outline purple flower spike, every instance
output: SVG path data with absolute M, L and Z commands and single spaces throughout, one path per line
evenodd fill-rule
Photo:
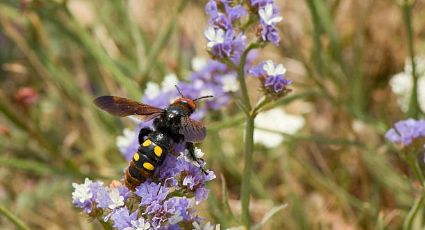
M 213 0 L 210 0 L 207 4 L 205 8 L 206 13 L 210 16 L 209 25 L 204 32 L 204 35 L 208 42 L 207 47 L 212 57 L 215 59 L 223 61 L 226 59 L 231 59 L 236 65 L 239 61 L 240 57 L 246 46 L 246 38 L 244 34 L 238 32 L 237 28 L 234 26 L 238 20 L 247 15 L 247 11 L 240 5 L 232 6 L 231 7 L 227 1 L 222 1 L 218 2 Z M 220 4 L 221 8 L 216 4 Z

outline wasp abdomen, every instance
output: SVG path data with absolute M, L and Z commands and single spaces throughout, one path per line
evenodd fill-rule
M 137 153 L 134 154 L 129 166 L 125 173 L 125 183 L 127 187 L 133 190 L 148 178 L 152 177 L 153 174 L 158 166 L 160 166 L 164 160 L 168 151 L 168 143 L 163 134 L 154 132 L 148 136 L 148 137 L 140 146 Z

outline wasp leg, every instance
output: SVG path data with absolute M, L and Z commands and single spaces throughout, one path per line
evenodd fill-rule
M 140 131 L 138 137 L 139 144 L 142 144 L 144 142 L 145 138 L 146 137 L 151 133 L 154 131 L 149 127 L 143 127 Z
M 198 163 L 199 167 L 204 174 L 207 175 L 209 175 L 208 174 L 205 169 L 203 165 L 204 165 L 204 160 L 201 158 L 197 158 L 195 155 L 195 147 L 193 143 L 191 142 L 186 142 L 186 148 L 188 151 L 189 158 L 194 161 Z

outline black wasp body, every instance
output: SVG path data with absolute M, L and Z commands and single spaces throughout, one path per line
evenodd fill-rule
M 201 122 L 191 119 L 190 115 L 195 111 L 196 107 L 195 101 L 199 99 L 191 99 L 183 97 L 177 99 L 165 109 L 158 108 L 128 99 L 114 96 L 102 96 L 94 100 L 95 104 L 102 109 L 114 115 L 123 117 L 132 115 L 137 117 L 144 121 L 153 119 L 153 129 L 146 127 L 142 128 L 139 133 L 139 146 L 138 150 L 134 155 L 125 173 L 124 183 L 129 189 L 133 190 L 148 178 L 152 177 L 157 167 L 161 165 L 171 150 L 173 144 L 185 142 L 190 156 L 194 160 L 198 160 L 194 155 L 194 143 L 202 141 L 206 135 L 206 130 Z M 204 98 L 211 96 L 201 97 Z
M 147 178 L 151 177 L 158 166 L 162 164 L 170 150 L 170 138 L 162 133 L 157 131 L 153 131 L 149 129 L 150 133 L 146 135 L 146 140 L 139 134 L 140 145 L 137 152 L 133 156 L 128 168 L 125 173 L 124 184 L 129 188 L 133 190 L 141 183 Z

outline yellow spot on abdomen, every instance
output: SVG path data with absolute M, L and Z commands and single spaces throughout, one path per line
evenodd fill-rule
M 144 141 L 142 145 L 146 147 L 151 145 L 152 144 L 151 140 L 148 139 Z
M 162 148 L 158 146 L 155 146 L 154 148 L 154 152 L 156 156 L 161 157 L 162 153 Z
M 140 160 L 139 159 L 139 155 L 140 154 L 136 153 L 133 155 L 133 159 L 136 161 Z
M 147 170 L 151 171 L 154 170 L 154 166 L 150 163 L 149 162 L 145 162 L 144 164 L 143 162 L 143 167 Z

